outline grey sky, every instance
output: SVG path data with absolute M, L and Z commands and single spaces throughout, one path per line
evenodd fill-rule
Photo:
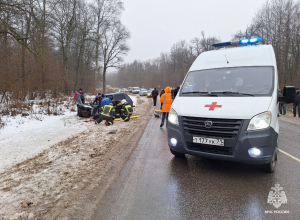
M 124 57 L 127 63 L 136 60 L 140 60 L 144 61 L 158 57 L 161 52 L 169 52 L 172 45 L 182 39 L 189 41 L 193 38 L 201 36 L 201 31 L 204 30 L 207 36 L 214 36 L 218 37 L 223 41 L 227 41 L 231 39 L 231 35 L 238 30 L 245 30 L 248 24 L 250 24 L 256 13 L 266 1 L 266 0 L 174 0 L 123 0 L 125 8 L 122 17 L 122 21 L 131 32 L 131 38 L 129 41 L 130 50 L 127 57 Z

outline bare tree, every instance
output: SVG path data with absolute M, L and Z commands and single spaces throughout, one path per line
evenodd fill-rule
M 59 43 L 60 48 L 62 53 L 62 57 L 64 69 L 63 71 L 64 79 L 63 77 L 64 83 L 64 91 L 66 95 L 69 91 L 69 59 L 70 49 L 71 43 L 74 37 L 75 29 L 77 26 L 77 14 L 78 0 L 52 0 L 51 4 L 52 26 L 53 34 L 56 39 Z
M 128 29 L 120 23 L 117 23 L 113 26 L 105 26 L 102 33 L 101 39 L 101 43 L 100 45 L 103 58 L 103 67 L 102 71 L 103 81 L 103 88 L 104 94 L 106 91 L 106 74 L 108 69 L 111 68 L 119 68 L 123 60 L 123 56 L 126 55 L 129 50 L 129 48 L 127 44 L 127 41 L 130 37 L 130 33 Z
M 96 19 L 95 25 L 95 29 L 93 32 L 95 35 L 95 66 L 95 70 L 94 91 L 96 88 L 97 76 L 100 75 L 100 67 L 99 62 L 101 59 L 100 55 L 101 51 L 100 52 L 102 41 L 101 35 L 103 35 L 102 31 L 107 29 L 112 26 L 114 26 L 116 22 L 119 22 L 119 18 L 123 9 L 123 5 L 122 1 L 118 0 L 94 0 L 95 4 L 91 5 L 91 8 Z
M 201 31 L 201 34 L 202 38 L 195 38 L 191 40 L 191 46 L 192 52 L 195 57 L 199 56 L 202 52 L 208 51 L 213 49 L 212 45 L 221 41 L 215 37 L 205 37 L 205 32 L 203 31 Z
M 264 5 L 258 12 L 252 22 L 248 27 L 246 31 L 238 31 L 233 38 L 240 39 L 247 37 L 262 37 L 264 44 L 272 44 L 276 55 L 277 67 L 279 75 L 280 86 L 289 84 L 298 85 L 300 84 L 300 47 L 299 43 L 300 29 L 300 2 L 292 0 L 273 0 L 271 1 L 267 1 Z

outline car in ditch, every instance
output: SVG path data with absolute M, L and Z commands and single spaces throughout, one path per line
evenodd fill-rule
M 111 99 L 116 110 L 116 117 L 120 117 L 121 109 L 121 105 L 117 105 L 124 99 L 133 107 L 135 107 L 133 102 L 132 100 L 126 93 L 122 92 L 118 92 L 116 93 L 111 93 L 104 95 L 107 97 Z

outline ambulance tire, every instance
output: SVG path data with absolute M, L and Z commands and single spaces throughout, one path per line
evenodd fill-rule
M 180 157 L 181 158 L 185 157 L 185 154 L 174 151 L 171 149 L 170 148 L 171 153 L 176 157 Z
M 269 173 L 273 173 L 275 170 L 276 165 L 277 163 L 277 159 L 276 150 L 275 150 L 271 161 L 268 163 L 263 165 L 262 167 L 265 172 Z

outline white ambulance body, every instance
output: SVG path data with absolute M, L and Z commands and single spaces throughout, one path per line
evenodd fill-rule
M 276 165 L 278 149 L 277 144 L 279 125 L 277 114 L 278 79 L 275 54 L 271 45 L 251 45 L 246 46 L 225 48 L 202 53 L 194 62 L 187 74 L 177 95 L 172 105 L 168 120 L 168 141 L 171 152 L 176 156 L 182 156 L 188 154 L 211 158 L 241 162 L 245 163 L 262 164 L 266 171 L 273 172 Z

